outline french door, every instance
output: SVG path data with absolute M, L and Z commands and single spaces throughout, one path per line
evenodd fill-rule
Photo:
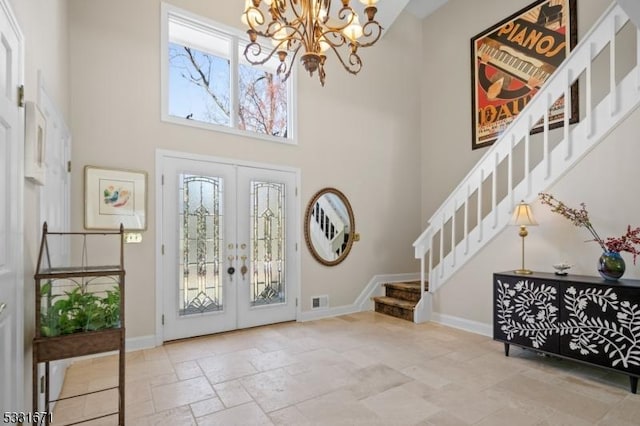
M 163 253 L 162 257 L 163 327 L 164 341 L 292 320 L 296 319 L 297 277 L 296 245 L 298 238 L 296 188 L 297 177 L 295 172 L 164 155 L 160 160 L 163 178 L 162 199 Z

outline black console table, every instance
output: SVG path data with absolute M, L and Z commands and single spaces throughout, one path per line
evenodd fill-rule
M 494 339 L 505 343 L 505 356 L 509 356 L 509 345 L 514 345 L 624 373 L 630 377 L 630 391 L 635 394 L 640 374 L 640 280 L 623 279 L 616 282 L 610 282 L 594 276 L 565 275 L 561 276 L 551 273 L 534 273 L 530 275 L 522 275 L 511 272 L 494 273 Z

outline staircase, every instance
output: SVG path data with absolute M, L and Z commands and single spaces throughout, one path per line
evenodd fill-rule
M 508 223 L 515 205 L 521 200 L 530 202 L 554 183 L 602 140 L 640 104 L 640 31 L 630 22 L 636 37 L 635 63 L 626 74 L 618 67 L 616 44 L 618 34 L 630 19 L 624 10 L 614 2 L 544 85 L 539 92 L 454 190 L 428 221 L 428 226 L 414 243 L 415 257 L 421 261 L 421 282 L 429 281 L 428 292 L 420 291 L 422 296 L 413 310 L 414 323 L 430 320 L 433 294 L 458 270 L 500 232 Z M 580 121 L 574 125 L 569 124 L 572 87 L 579 80 L 582 101 Z M 561 129 L 551 130 L 548 120 L 550 107 L 564 95 L 564 124 Z M 608 90 L 601 98 L 595 99 L 603 79 L 594 78 L 603 61 L 592 67 L 599 55 L 608 59 L 605 63 L 608 69 L 605 80 Z M 543 123 L 542 134 L 531 135 L 531 130 L 538 123 Z
M 419 281 L 413 281 L 409 282 L 401 282 L 387 283 L 383 285 L 385 289 L 385 296 L 374 297 L 375 311 L 381 313 L 410 321 L 414 321 L 414 313 L 415 307 L 421 298 L 421 286 Z

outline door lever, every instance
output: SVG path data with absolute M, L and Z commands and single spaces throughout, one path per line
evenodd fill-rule
M 230 261 L 230 265 L 227 270 L 227 274 L 228 273 L 230 277 L 230 281 L 234 280 L 233 279 L 233 274 L 235 273 L 235 269 L 233 266 L 233 262 L 234 258 L 233 256 L 229 256 L 228 259 Z
M 246 265 L 247 256 L 245 255 L 244 254 L 241 258 L 243 263 L 240 269 L 242 276 L 243 281 L 245 280 L 245 276 L 248 271 L 248 269 Z
M 7 305 L 5 304 L 7 303 L 0 303 L 0 314 L 2 314 L 2 313 L 5 309 Z

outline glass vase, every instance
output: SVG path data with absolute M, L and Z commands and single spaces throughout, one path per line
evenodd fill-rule
M 625 273 L 625 262 L 620 253 L 612 251 L 605 251 L 600 257 L 598 263 L 598 271 L 603 278 L 608 281 L 616 281 Z

